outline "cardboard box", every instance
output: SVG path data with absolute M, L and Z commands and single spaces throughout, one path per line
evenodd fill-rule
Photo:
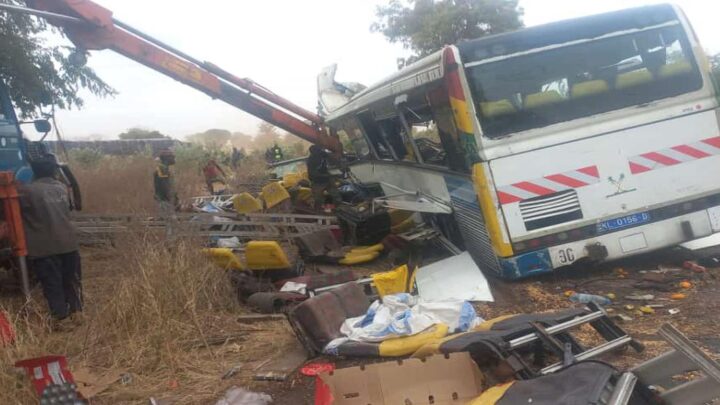
M 437 355 L 422 359 L 407 359 L 336 370 L 334 372 L 321 374 L 320 378 L 324 383 L 332 397 L 332 401 L 321 401 L 317 403 L 337 405 L 445 405 L 464 404 L 480 395 L 483 385 L 482 374 L 468 353 L 455 353 L 448 355 Z

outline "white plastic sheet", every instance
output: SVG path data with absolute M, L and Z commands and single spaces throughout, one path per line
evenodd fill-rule
M 470 302 L 460 300 L 448 300 L 441 302 L 425 302 L 421 299 L 406 293 L 385 296 L 382 301 L 378 300 L 373 303 L 364 316 L 347 319 L 343 324 L 340 331 L 345 337 L 336 339 L 329 343 L 324 352 L 332 354 L 334 349 L 348 340 L 370 342 L 379 342 L 395 337 L 415 335 L 439 323 L 447 325 L 451 333 L 465 331 L 479 324 L 483 320 L 478 317 Z
M 452 299 L 493 302 L 494 300 L 487 280 L 480 269 L 475 263 L 467 251 L 459 255 L 448 258 L 418 269 L 416 273 L 416 282 L 419 296 L 426 302 L 440 302 Z

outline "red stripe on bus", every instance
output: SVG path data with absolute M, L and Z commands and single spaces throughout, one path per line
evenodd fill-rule
M 587 175 L 594 177 L 599 178 L 599 171 L 597 167 L 598 166 L 590 166 L 576 170 Z
M 574 188 L 582 187 L 587 185 L 587 183 L 583 182 L 567 176 L 563 174 L 558 174 L 554 175 L 548 176 L 545 178 L 555 182 L 569 187 Z
M 720 137 L 712 137 L 714 138 L 710 138 L 702 140 L 701 142 L 705 143 L 712 146 L 716 148 L 720 148 Z
M 521 201 L 522 199 L 516 196 L 500 191 L 497 192 L 499 203 L 502 204 L 507 204 L 515 202 Z
M 648 171 L 652 170 L 651 169 L 642 165 L 638 164 L 634 162 L 629 162 L 631 174 L 637 174 L 642 173 Z
M 681 163 L 681 162 L 670 157 L 661 154 L 656 152 L 651 152 L 640 155 L 643 157 L 667 166 L 671 165 L 675 165 Z
M 554 193 L 557 191 L 528 182 L 521 182 L 513 184 L 513 186 L 529 192 L 538 195 L 544 195 Z
M 698 159 L 703 158 L 710 156 L 711 155 L 701 150 L 695 148 L 689 145 L 677 145 L 679 146 L 672 147 L 672 149 L 679 152 L 684 154 Z

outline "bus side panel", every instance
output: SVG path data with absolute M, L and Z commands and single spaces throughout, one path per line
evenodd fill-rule
M 720 185 L 713 174 L 720 173 L 720 131 L 715 110 L 701 112 L 572 142 L 493 160 L 490 165 L 511 238 L 515 242 L 623 216 L 719 192 Z M 527 219 L 553 204 L 552 199 L 558 192 L 575 193 L 581 210 L 581 218 L 532 229 Z
M 494 252 L 489 233 L 485 223 L 473 184 L 470 180 L 459 176 L 448 176 L 445 179 L 451 199 L 451 204 L 453 208 L 453 215 L 460 231 L 467 250 L 476 263 L 484 270 L 489 270 L 500 275 L 500 263 Z

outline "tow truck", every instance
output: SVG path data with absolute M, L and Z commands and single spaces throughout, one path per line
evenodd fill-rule
M 317 144 L 339 156 L 342 152 L 342 146 L 336 133 L 325 125 L 322 117 L 281 97 L 265 87 L 249 79 L 237 77 L 212 63 L 199 60 L 116 19 L 111 11 L 89 0 L 26 0 L 27 7 L 0 3 L 0 11 L 30 14 L 45 20 L 61 29 L 76 47 L 71 57 L 75 63 L 86 64 L 89 51 L 109 49 L 204 93 L 212 98 L 221 100 L 313 144 Z M 0 199 L 4 204 L 4 215 L 0 227 L 0 246 L 7 245 L 12 258 L 16 258 L 24 293 L 29 294 L 28 272 L 25 262 L 26 251 L 15 184 L 31 181 L 32 175 L 28 163 L 42 146 L 39 142 L 30 143 L 23 139 L 19 122 L 13 110 L 5 86 L 0 83 L 0 167 Z M 71 171 L 65 166 L 61 171 L 61 176 L 66 178 L 73 191 L 73 198 L 76 206 L 80 206 L 80 193 Z M 38 120 L 34 123 L 39 132 L 47 133 L 51 130 L 48 120 Z

